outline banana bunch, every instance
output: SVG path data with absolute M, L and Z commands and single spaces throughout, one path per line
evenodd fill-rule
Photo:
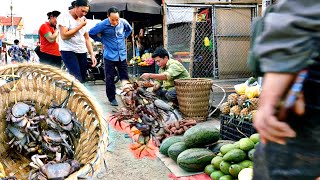
M 148 59 L 151 58 L 152 58 L 152 53 L 147 53 L 143 54 L 141 58 L 143 61 Z
M 130 66 L 131 65 L 133 65 L 141 62 L 142 61 L 140 57 L 141 56 L 137 56 L 133 58 L 129 61 Z

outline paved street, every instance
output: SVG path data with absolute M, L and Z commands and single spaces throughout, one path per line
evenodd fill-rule
M 135 159 L 130 151 L 128 145 L 133 141 L 129 138 L 126 138 L 124 134 L 115 130 L 111 128 L 109 130 L 109 136 L 111 145 L 109 147 L 109 153 L 107 157 L 107 162 L 108 170 L 104 170 L 103 165 L 101 171 L 96 173 L 93 179 L 106 179 L 121 180 L 125 179 L 132 180 L 130 179 L 149 180 L 165 180 L 169 179 L 168 175 L 170 171 L 159 159 L 153 160 L 145 158 L 143 159 Z M 117 108 L 109 105 L 105 92 L 105 86 L 103 81 L 96 81 L 96 83 L 92 82 L 89 82 L 85 84 L 89 91 L 94 95 L 98 102 L 101 106 L 105 114 L 110 113 Z M 228 81 L 215 80 L 213 83 L 223 88 L 226 92 L 226 96 L 232 92 L 234 92 L 233 85 L 244 82 L 245 80 L 240 79 L 236 80 L 226 80 Z M 221 88 L 215 87 L 211 96 L 211 100 L 213 106 L 217 106 L 221 100 L 224 94 Z M 202 123 L 219 128 L 220 124 L 219 120 L 216 117 Z M 119 97 L 117 97 L 119 103 L 121 106 L 121 101 Z
M 100 171 L 96 173 L 93 179 L 97 179 L 128 180 L 132 180 L 136 179 L 143 180 L 167 180 L 170 172 L 167 168 L 159 159 L 153 160 L 146 158 L 142 159 L 138 159 L 134 158 L 133 154 L 129 150 L 129 145 L 133 141 L 129 138 L 128 138 L 121 132 L 115 131 L 112 127 L 109 130 L 109 139 L 110 143 L 109 149 L 109 153 L 106 160 L 108 168 L 106 171 L 103 165 Z M 86 86 L 89 90 L 96 98 L 105 113 L 110 113 L 116 108 L 110 105 L 107 99 L 105 92 L 105 86 L 102 81 L 98 81 L 94 84 L 93 82 L 86 83 Z M 121 106 L 121 101 L 119 97 L 116 98 Z

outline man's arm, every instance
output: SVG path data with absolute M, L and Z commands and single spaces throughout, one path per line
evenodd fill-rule
M 285 144 L 285 138 L 292 137 L 296 135 L 295 133 L 286 122 L 279 121 L 276 114 L 276 110 L 278 103 L 285 93 L 292 82 L 295 76 L 294 74 L 282 73 L 266 73 L 264 77 L 263 83 L 262 92 L 259 98 L 259 107 L 253 123 L 258 132 L 259 132 L 262 143 L 267 143 L 267 141 L 272 141 L 281 144 Z
M 101 33 L 104 29 L 105 28 L 103 28 L 105 24 L 103 20 L 102 22 L 97 23 L 96 25 L 89 30 L 89 32 L 88 32 L 90 37 L 95 41 L 102 42 Z
M 132 32 L 132 28 L 133 29 L 130 24 L 129 24 L 127 20 L 123 19 L 125 32 L 125 37 L 128 38 Z
M 167 80 L 167 75 L 163 73 L 159 74 L 151 73 L 143 73 L 140 77 L 140 78 L 147 79 L 153 79 L 161 81 L 166 80 Z

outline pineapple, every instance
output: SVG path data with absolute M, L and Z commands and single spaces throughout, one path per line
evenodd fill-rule
M 220 111 L 224 114 L 228 115 L 230 111 L 230 106 L 228 102 L 226 102 L 220 105 Z
M 250 98 L 252 99 L 247 99 L 244 103 L 244 107 L 249 109 L 249 111 L 256 110 L 258 108 L 258 104 L 259 98 Z
M 238 96 L 240 96 L 236 93 L 230 93 L 232 94 L 228 95 L 227 102 L 231 105 L 229 106 L 233 106 L 237 105 Z
M 253 110 L 256 110 L 258 108 L 259 98 L 254 98 L 250 99 L 251 101 L 252 107 L 253 105 Z
M 240 95 L 237 100 L 237 104 L 242 107 L 243 107 L 243 105 L 247 99 L 247 96 L 245 95 Z
M 240 117 L 244 119 L 248 118 L 249 114 L 249 109 L 247 108 L 245 108 L 241 110 L 240 113 Z
M 249 117 L 249 121 L 252 122 L 254 121 L 256 113 L 257 113 L 257 110 L 252 110 L 251 112 L 250 110 Z
M 234 105 L 236 106 L 231 107 L 229 115 L 233 117 L 238 117 L 240 115 L 241 107 L 238 105 Z

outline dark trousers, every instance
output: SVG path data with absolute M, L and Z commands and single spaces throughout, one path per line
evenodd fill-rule
M 64 63 L 69 73 L 77 78 L 80 82 L 84 83 L 86 78 L 86 73 L 88 66 L 87 57 L 87 53 L 77 53 L 70 51 L 61 51 L 61 55 Z
M 155 92 L 156 95 L 161 99 L 166 100 L 170 102 L 172 102 L 176 104 L 178 104 L 176 89 L 177 88 L 170 88 L 170 90 L 167 90 L 163 88 L 161 88 L 156 91 Z
M 58 68 L 61 68 L 61 64 L 62 58 L 61 56 L 57 56 L 49 54 L 42 52 L 41 53 L 40 63 L 46 64 L 54 66 Z
M 119 58 L 119 61 L 113 61 L 105 59 L 104 58 L 105 64 L 104 62 L 105 68 L 106 87 L 106 92 L 108 99 L 110 102 L 115 99 L 116 89 L 114 81 L 116 70 L 115 68 L 117 68 L 119 74 L 120 80 L 127 80 L 129 79 L 128 75 L 127 64 L 126 60 L 121 61 Z

